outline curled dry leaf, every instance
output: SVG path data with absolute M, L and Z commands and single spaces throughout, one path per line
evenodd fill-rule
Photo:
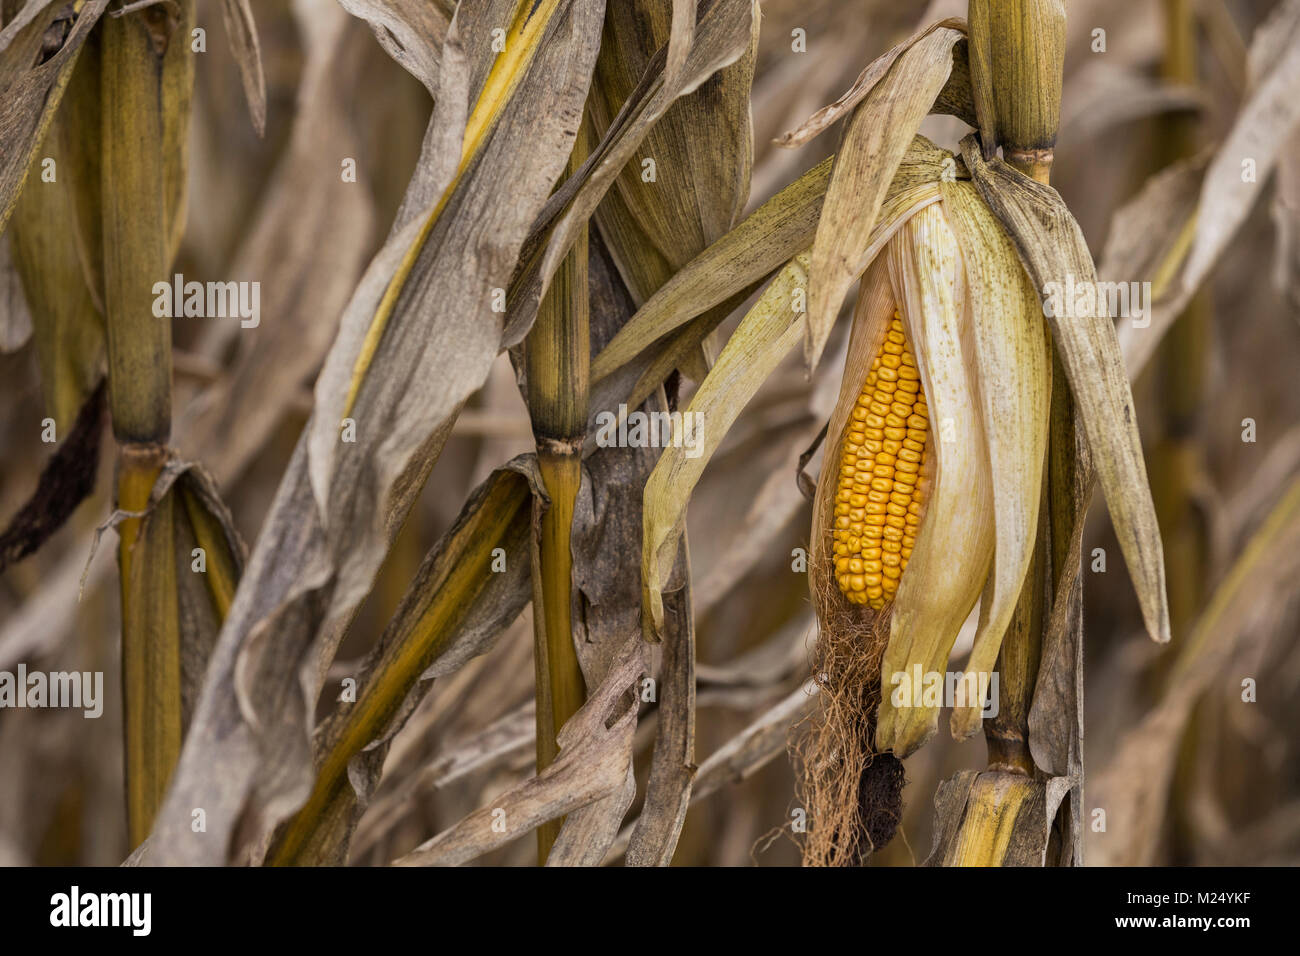
M 238 65 L 245 94 L 254 128 L 259 136 L 264 135 L 266 120 L 266 86 L 256 26 L 249 0 L 222 0 L 222 13 L 223 21 L 235 60 Z
M 838 151 L 810 259 L 805 358 L 809 369 L 816 367 L 847 291 L 862 272 L 864 255 L 891 183 L 923 119 L 931 110 L 953 71 L 953 47 L 965 37 L 960 31 L 941 24 L 931 31 L 925 31 L 896 57 L 855 108 Z
M 521 836 L 542 823 L 591 804 L 620 790 L 626 785 L 631 737 L 636 722 L 636 706 L 624 696 L 644 671 L 639 648 L 634 644 L 627 644 L 599 687 L 595 688 L 582 708 L 558 732 L 559 756 L 543 772 L 497 798 L 395 862 L 400 866 L 454 865 L 468 861 Z
M 431 96 L 437 97 L 440 56 L 450 20 L 440 3 L 423 0 L 340 0 L 341 6 L 349 13 L 366 21 L 379 43 L 390 56 L 424 85 Z
M 57 52 L 30 68 L 24 66 L 32 52 L 21 43 L 7 40 L 0 55 L 0 78 L 9 84 L 0 93 L 0 175 L 0 232 L 6 227 L 36 150 L 42 141 L 57 109 L 79 52 L 91 29 L 106 9 L 108 0 L 90 0 L 80 10 L 70 32 Z M 24 36 L 20 30 L 14 36 Z
M 757 0 L 717 0 L 696 23 L 691 47 L 675 83 L 667 83 L 666 66 L 677 54 L 662 48 L 650 61 L 643 76 L 581 168 L 551 198 L 533 230 L 511 295 L 512 309 L 506 345 L 519 341 L 530 327 L 548 284 L 582 229 L 647 134 L 680 97 L 692 92 L 718 71 L 740 59 L 752 47 L 757 17 Z M 685 30 L 673 32 L 673 39 L 685 40 Z

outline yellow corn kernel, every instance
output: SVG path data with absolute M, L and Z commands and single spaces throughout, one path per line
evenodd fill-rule
M 840 456 L 833 537 L 837 582 L 849 601 L 879 609 L 894 598 L 918 531 L 922 501 L 922 486 L 917 480 L 924 463 L 928 436 L 928 408 L 901 318 L 896 311 L 880 353 L 876 356 L 856 402 Z

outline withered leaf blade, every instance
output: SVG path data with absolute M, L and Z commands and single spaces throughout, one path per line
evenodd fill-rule
M 59 443 L 58 448 L 42 470 L 35 492 L 0 533 L 0 573 L 13 563 L 33 553 L 68 520 L 81 502 L 93 493 L 98 468 L 106 390 L 102 381 L 87 398 Z
M 535 258 L 529 259 L 522 275 L 517 278 L 506 344 L 512 345 L 528 333 L 548 284 L 582 228 L 651 129 L 679 97 L 691 93 L 716 72 L 740 59 L 752 46 L 757 7 L 756 0 L 717 0 L 696 23 L 692 45 L 675 83 L 668 85 L 665 74 L 670 51 L 663 49 L 650 61 L 645 74 L 583 166 L 552 196 L 527 243 Z
M 965 36 L 954 28 L 939 26 L 902 50 L 854 110 L 837 153 L 810 261 L 810 278 L 805 357 L 809 369 L 816 367 L 848 289 L 860 276 L 862 255 L 889 187 L 924 117 L 929 113 L 952 71 L 954 45 Z
M 1300 550 L 1300 480 L 1292 480 L 1216 589 L 1190 636 L 1182 643 L 1163 697 L 1138 725 L 1125 735 L 1110 765 L 1089 781 L 1089 800 L 1107 808 L 1110 830 L 1092 844 L 1097 850 L 1092 859 L 1106 865 L 1142 866 L 1155 862 L 1164 817 L 1185 733 L 1198 701 L 1230 668 L 1236 646 L 1252 635 L 1252 611 L 1275 601 L 1279 592 L 1292 593 Z
M 227 839 L 247 804 L 257 831 L 266 832 L 306 800 L 311 787 L 310 714 L 326 665 L 438 454 L 466 396 L 479 387 L 501 346 L 501 315 L 491 310 L 492 289 L 506 287 L 518 248 L 566 160 L 591 72 L 602 4 L 554 1 L 517 22 L 515 54 L 497 60 L 486 32 L 476 36 L 472 58 L 443 60 L 435 139 L 450 146 L 425 158 L 437 166 L 451 154 L 451 176 L 440 166 L 445 201 L 399 228 L 361 281 L 317 385 L 317 409 L 291 461 L 222 632 L 168 802 L 155 831 L 151 862 L 219 862 L 226 857 Z M 464 74 L 496 62 L 501 74 L 481 70 L 493 97 L 472 118 L 462 170 L 456 175 L 469 90 Z M 208 810 L 208 834 L 199 842 L 189 832 L 189 810 L 200 803 Z M 376 308 L 390 288 L 393 294 L 377 317 Z M 393 279 L 405 257 L 404 276 Z
M 262 285 L 261 312 L 276 319 L 252 329 L 237 329 L 241 347 L 229 371 L 201 393 L 178 420 L 176 440 L 188 456 L 206 462 L 223 488 L 242 474 L 298 398 L 301 384 L 321 365 L 337 329 L 337 321 L 366 265 L 365 255 L 379 228 L 370 192 L 341 181 L 337 168 L 319 161 L 326 149 L 355 157 L 361 146 L 347 110 L 353 82 L 347 64 L 360 45 L 372 43 L 366 34 L 350 32 L 351 21 L 341 7 L 328 5 L 312 12 L 310 29 L 302 22 L 306 61 L 298 95 L 299 108 L 286 150 L 265 188 L 265 197 L 231 268 L 234 276 L 256 276 Z
M 0 193 L 0 232 L 6 226 L 38 145 L 42 142 L 62 96 L 81 47 L 89 32 L 106 8 L 108 0 L 90 0 L 82 8 L 62 47 L 52 57 L 27 70 L 7 60 L 20 49 L 16 45 L 0 55 L 0 76 L 12 77 L 8 87 L 0 93 Z
M 1300 87 L 1300 0 L 1285 0 L 1257 30 L 1250 51 L 1250 68 L 1256 89 L 1242 108 L 1232 128 L 1207 171 L 1201 197 L 1196 240 L 1188 256 L 1186 284 L 1194 286 L 1207 273 L 1256 201 L 1287 140 L 1287 135 L 1300 124 L 1300 98 L 1295 94 Z
M 43 14 L 47 15 L 45 19 L 47 21 L 52 17 L 54 12 L 48 9 L 55 0 L 27 0 L 8 23 L 0 31 L 0 53 L 6 51 L 14 41 L 16 37 Z
M 104 326 L 87 287 L 76 245 L 68 240 L 68 224 L 74 216 L 75 183 L 66 171 L 53 182 L 41 181 L 39 164 L 16 205 L 10 229 L 16 270 L 21 279 L 26 301 L 32 304 L 35 321 L 33 333 L 45 410 L 61 430 L 67 427 L 101 379 L 104 356 Z M 59 148 L 64 120 L 60 115 L 51 126 L 42 152 L 61 168 L 65 153 Z
M 697 771 L 695 764 L 696 651 L 694 637 L 692 590 L 687 536 L 682 535 L 676 566 L 682 573 L 683 581 L 665 594 L 665 633 L 658 714 L 659 724 L 642 809 L 634 828 L 626 855 L 627 864 L 635 866 L 667 866 L 671 862 L 692 796 L 692 787 Z
M 645 486 L 644 503 L 645 528 L 642 549 L 643 623 L 647 636 L 656 641 L 665 628 L 664 590 L 682 532 L 688 500 L 707 463 L 746 404 L 795 343 L 802 329 L 803 314 L 794 309 L 796 290 L 807 289 L 807 258 L 800 254 L 780 272 L 730 338 L 718 361 L 673 429 L 673 444 L 666 448 Z
M 1063 308 L 1048 309 L 1056 349 L 1061 358 L 1091 448 L 1096 470 L 1138 598 L 1148 634 L 1158 643 L 1168 642 L 1170 631 L 1162 546 L 1143 459 L 1130 387 L 1114 328 L 1103 303 L 1101 308 L 1083 309 L 1095 315 L 1057 315 Z M 1095 269 L 1081 230 L 1056 191 L 1026 177 L 1000 159 L 986 162 L 973 135 L 962 142 L 962 153 L 981 195 L 1008 231 L 1041 297 L 1070 286 L 1097 289 Z M 1066 304 L 1064 295 L 1057 295 L 1057 306 Z
M 757 37 L 757 18 L 753 18 L 749 50 L 704 83 L 681 96 L 651 128 L 637 150 L 638 161 L 628 162 L 598 206 L 594 216 L 636 303 L 642 303 L 694 256 L 729 230 L 748 197 L 753 150 L 749 102 Z M 602 136 L 616 123 L 620 108 L 638 93 L 638 83 L 657 58 L 642 52 L 666 45 L 668 60 L 663 79 L 665 89 L 679 85 L 694 40 L 695 4 L 660 0 L 637 0 L 612 7 L 607 18 L 587 113 L 595 134 Z M 645 181 L 649 164 L 654 179 Z
M 812 243 L 833 160 L 829 158 L 774 196 L 679 270 L 653 294 L 592 362 L 592 379 L 604 378 L 663 336 L 745 288 L 749 283 L 761 280 Z
M 259 136 L 264 136 L 267 110 L 266 87 L 256 26 L 249 0 L 222 0 L 222 11 L 223 21 L 234 57 L 238 65 L 245 94 L 254 128 Z
M 383 635 L 367 656 L 357 677 L 357 700 L 342 706 L 316 730 L 314 741 L 318 768 L 311 797 L 279 834 L 266 860 L 272 865 L 324 865 L 345 863 L 351 832 L 379 780 L 389 744 L 437 678 L 454 672 L 471 658 L 486 651 L 527 604 L 529 593 L 531 502 L 540 487 L 534 460 L 529 456 L 497 469 L 474 491 L 451 528 L 428 552 Z M 492 573 L 497 548 L 504 549 L 505 572 Z
M 379 43 L 390 56 L 424 85 L 432 97 L 437 95 L 441 50 L 450 21 L 439 4 L 420 0 L 340 0 L 341 6 L 349 13 L 366 21 Z
M 773 142 L 784 149 L 802 146 L 848 114 L 864 99 L 868 96 L 902 54 L 937 30 L 946 29 L 962 33 L 961 41 L 965 40 L 966 23 L 958 18 L 948 18 L 927 25 L 874 60 L 859 76 L 852 86 L 835 102 L 819 110 L 793 130 L 787 132 Z M 969 67 L 966 67 L 966 80 L 969 85 Z
M 1131 375 L 1142 369 L 1165 334 L 1215 266 L 1264 191 L 1269 175 L 1286 150 L 1288 135 L 1300 127 L 1300 99 L 1294 92 L 1300 85 L 1300 2 L 1288 0 L 1279 4 L 1253 37 L 1249 60 L 1255 88 L 1237 116 L 1230 132 L 1205 170 L 1194 212 L 1151 233 L 1151 241 L 1168 250 L 1159 261 L 1160 269 L 1150 277 L 1155 304 L 1149 316 L 1121 318 L 1119 333 Z M 1125 211 L 1125 222 L 1133 224 L 1144 208 L 1158 213 L 1163 202 L 1171 204 L 1173 215 L 1184 215 L 1185 201 L 1181 190 L 1192 186 L 1196 160 L 1159 173 Z M 1134 227 L 1129 225 L 1117 236 L 1113 234 L 1110 243 L 1141 244 L 1141 232 L 1128 238 Z M 1108 242 L 1106 262 L 1112 261 L 1112 246 Z M 1115 228 L 1121 229 L 1118 215 Z
M 526 833 L 540 824 L 603 799 L 625 786 L 636 714 L 635 704 L 624 707 L 619 702 L 644 670 L 639 648 L 634 642 L 625 645 L 618 660 L 581 709 L 559 730 L 559 756 L 545 770 L 499 797 L 398 860 L 396 866 L 456 865 L 471 860 Z M 500 832 L 492 824 L 495 818 L 505 823 Z

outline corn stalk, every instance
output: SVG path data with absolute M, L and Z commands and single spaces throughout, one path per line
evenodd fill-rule
M 588 228 L 584 225 L 545 297 L 525 347 L 529 407 L 537 448 L 538 466 L 550 506 L 534 505 L 541 513 L 533 587 L 536 683 L 537 769 L 540 774 L 557 756 L 556 734 L 586 700 L 583 676 L 574 646 L 571 616 L 573 562 L 570 542 L 575 502 L 582 477 L 582 453 L 587 421 L 590 350 L 587 250 Z M 537 828 L 539 863 L 544 864 L 564 821 L 556 818 Z M 567 170 L 571 176 L 585 159 L 585 130 L 580 132 Z
M 101 100 L 103 272 L 108 354 L 108 391 L 114 434 L 120 446 L 117 507 L 128 515 L 119 527 L 122 612 L 122 658 L 128 827 L 132 847 L 147 836 L 180 753 L 183 720 L 180 634 L 173 548 L 172 497 L 156 501 L 148 534 L 142 534 L 142 516 L 150 507 L 154 485 L 167 461 L 171 424 L 171 322 L 154 314 L 152 285 L 167 275 L 175 235 L 179 236 L 184 178 L 184 147 L 192 69 L 186 25 L 194 18 L 192 1 L 174 7 L 159 5 L 104 19 L 102 26 Z
M 1026 783 L 1043 779 L 1030 748 L 1030 716 L 1049 621 L 1060 607 L 1068 617 L 1067 628 L 1082 644 L 1082 602 L 1061 576 L 1068 562 L 1080 560 L 1068 552 L 1074 525 L 1081 521 L 1092 481 L 1080 482 L 1080 469 L 1087 469 L 1087 453 L 1076 427 L 1074 403 L 1061 360 L 1053 359 L 1052 394 L 1044 499 L 1033 560 L 998 657 L 999 709 L 997 716 L 984 722 L 991 771 L 971 781 L 961 832 L 941 861 L 946 865 L 1000 865 L 1015 859 L 1007 843 L 1007 829 L 997 827 L 1003 815 L 1014 821 L 1024 800 L 1034 801 Z M 972 88 L 985 156 L 1001 145 L 1007 163 L 1043 185 L 1049 184 L 1060 114 L 1065 25 L 1065 6 L 1058 0 L 1025 0 L 1008 3 L 971 0 L 969 11 Z M 1035 814 L 1025 814 L 1028 827 L 1039 826 Z M 1065 847 L 1075 842 L 1075 834 L 1064 834 Z M 1075 806 L 1074 827 L 1081 819 Z

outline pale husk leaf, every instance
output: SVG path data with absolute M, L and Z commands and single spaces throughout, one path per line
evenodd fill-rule
M 1100 483 L 1136 590 L 1148 634 L 1157 642 L 1168 642 L 1170 633 L 1162 546 L 1143 459 L 1130 387 L 1113 325 L 1102 306 L 1089 316 L 1049 316 L 1055 348 L 1060 356 L 1089 442 Z M 973 135 L 962 142 L 962 152 L 980 194 L 1007 230 L 1040 294 L 1045 296 L 1053 284 L 1063 291 L 1070 276 L 1075 284 L 1096 288 L 1096 272 L 1081 230 L 1056 191 L 1025 176 L 998 158 L 986 162 Z
M 908 329 L 929 410 L 930 440 L 927 448 L 928 498 L 911 558 L 901 578 L 890 625 L 890 638 L 882 663 L 882 693 L 876 737 L 877 747 L 905 758 L 934 733 L 940 707 L 906 699 L 897 707 L 893 699 L 895 675 L 904 674 L 915 684 L 915 665 L 924 674 L 943 672 L 957 633 L 983 589 L 993 557 L 994 527 L 993 497 L 979 397 L 973 331 L 963 319 L 965 288 L 957 242 L 940 207 L 932 205 L 916 213 L 887 248 L 889 275 L 893 292 Z
M 943 207 L 962 252 L 969 295 L 966 316 L 973 329 L 979 393 L 992 478 L 996 541 L 990 592 L 981 605 L 981 620 L 965 670 L 978 676 L 992 672 L 1004 634 L 1015 609 L 1035 545 L 1044 464 L 1047 449 L 1051 383 L 1051 364 L 1039 300 L 1010 240 L 970 183 L 941 183 Z M 952 727 L 955 738 L 964 738 L 980 730 L 982 701 L 954 710 Z

